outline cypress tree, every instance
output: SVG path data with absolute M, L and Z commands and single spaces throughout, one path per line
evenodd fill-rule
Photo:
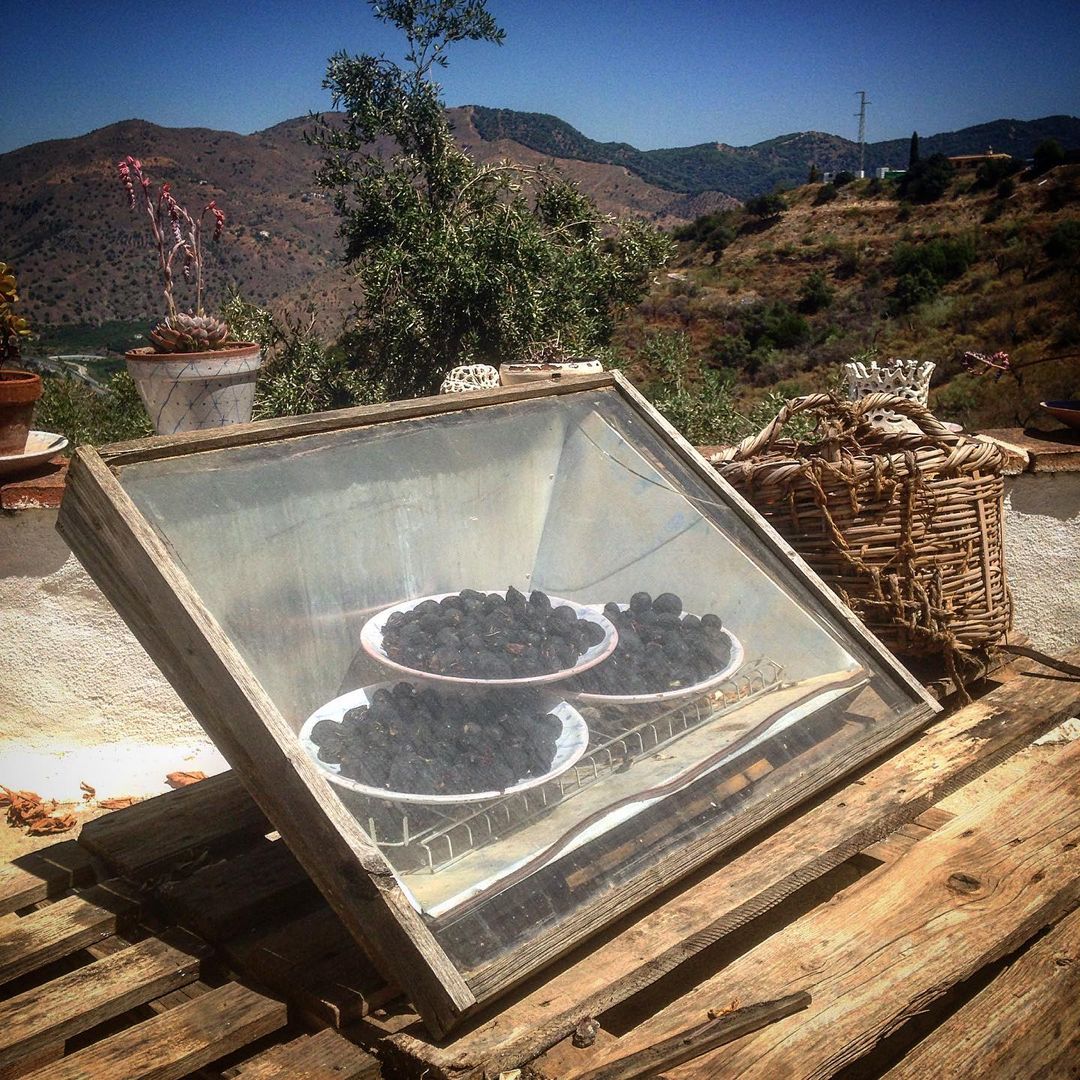
M 810 165 L 807 181 L 807 184 L 813 184 L 820 181 L 820 174 L 815 162 Z
M 910 169 L 919 162 L 920 158 L 919 151 L 919 139 L 917 131 L 913 131 L 911 138 L 910 144 L 908 168 Z

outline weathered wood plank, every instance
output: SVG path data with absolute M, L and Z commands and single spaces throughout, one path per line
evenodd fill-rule
M 1052 1075 L 1058 1066 L 1071 1061 L 1074 1067 L 1080 1063 L 1080 911 L 1074 911 L 1015 960 L 1007 969 L 911 1050 L 897 1066 L 887 1073 L 885 1080 L 959 1080 L 987 1073 L 1016 1080 L 1041 1080 Z
M 458 411 L 465 407 L 480 407 L 615 385 L 615 378 L 610 372 L 481 391 L 467 395 L 440 395 L 306 415 L 258 421 L 243 425 L 154 437 L 115 444 L 102 448 L 101 456 L 111 467 L 185 454 L 366 426 L 377 423 Z
M 0 984 L 5 984 L 27 973 L 86 947 L 102 938 L 113 934 L 122 920 L 132 918 L 138 910 L 138 901 L 133 889 L 120 880 L 93 887 L 80 894 L 63 898 L 24 917 L 3 924 L 3 931 L 0 935 Z
M 132 1080 L 175 1080 L 285 1026 L 287 1010 L 283 1004 L 235 983 L 229 983 L 94 1044 L 28 1075 L 25 1080 Z
M 700 1020 L 705 1009 L 725 994 L 757 1000 L 774 997 L 795 979 L 813 995 L 813 1005 L 805 1012 L 667 1074 L 674 1080 L 699 1080 L 724 1075 L 746 1078 L 826 1078 L 845 1068 L 959 982 L 1012 951 L 1080 903 L 1080 743 L 1046 754 L 1021 778 L 983 805 L 958 817 L 922 841 L 910 853 L 774 935 L 628 1033 L 609 1052 L 621 1057 Z M 602 1063 L 584 1057 L 580 1068 L 563 1069 L 562 1080 L 572 1080 Z
M 319 895 L 306 872 L 283 842 L 259 839 L 256 844 L 233 856 L 201 868 L 186 878 L 163 884 L 157 891 L 157 899 L 175 921 L 214 943 L 220 943 L 272 916 L 295 909 Z
M 92 859 L 88 852 L 81 849 L 75 841 L 63 841 L 36 852 L 26 854 L 0 867 L 0 915 L 12 912 L 49 898 L 61 895 L 74 886 L 91 882 L 95 875 Z
M 727 858 L 723 865 L 683 886 L 663 904 L 630 923 L 611 939 L 584 949 L 497 1011 L 489 1009 L 470 1027 L 438 1047 L 416 1026 L 391 1038 L 394 1046 L 439 1076 L 471 1070 L 467 1075 L 518 1067 L 568 1035 L 583 1017 L 595 1016 L 630 997 L 807 884 L 932 807 L 944 795 L 977 777 L 1080 709 L 1080 684 L 1033 675 L 1020 675 L 979 700 L 941 720 L 905 748 L 820 802 Z M 1080 660 L 1080 649 L 1069 655 Z
M 224 848 L 267 833 L 272 828 L 236 775 L 230 771 L 133 805 L 123 811 L 92 820 L 83 826 L 78 843 L 106 862 L 114 872 L 136 878 L 146 877 L 163 867 L 171 866 L 204 852 L 215 853 Z
M 197 956 L 157 939 L 150 939 L 0 1003 L 0 1067 L 5 1067 L 45 1046 L 59 1042 L 198 978 L 201 963 Z
M 645 1080 L 692 1060 L 718 1047 L 732 1042 L 808 1007 L 811 1002 L 810 994 L 798 992 L 776 1000 L 734 1009 L 709 1018 L 694 1028 L 673 1035 L 657 1044 L 593 1070 L 584 1076 L 581 1080 Z
M 237 1080 L 289 1080 L 302 1077 L 306 1080 L 378 1080 L 382 1072 L 378 1060 L 337 1032 L 327 1029 L 309 1037 L 295 1040 L 287 1044 L 272 1048 L 241 1066 L 236 1074 Z
M 330 908 L 323 904 L 305 915 L 268 927 L 263 926 L 244 938 L 225 943 L 225 953 L 238 969 L 283 995 L 305 1014 L 337 1028 L 363 1017 L 398 993 L 385 982 Z
M 309 874 L 386 975 L 400 973 L 432 1031 L 443 1034 L 475 1003 L 475 996 L 402 892 L 386 859 L 345 808 L 320 769 L 304 752 L 288 724 L 187 580 L 158 534 L 149 526 L 95 450 L 81 446 L 73 459 L 57 528 L 230 763 L 246 777 L 263 812 L 274 822 Z

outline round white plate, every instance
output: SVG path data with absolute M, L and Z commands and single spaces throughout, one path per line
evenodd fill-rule
M 352 691 L 329 702 L 312 714 L 304 724 L 298 737 L 305 750 L 333 783 L 352 792 L 388 801 L 417 804 L 457 804 L 490 800 L 540 786 L 566 771 L 580 759 L 588 746 L 589 732 L 585 721 L 572 705 L 553 694 L 546 695 L 541 707 L 556 715 L 562 723 L 562 730 L 557 740 L 555 755 L 550 768 L 545 774 L 520 781 L 504 790 L 451 795 L 440 795 L 393 791 L 368 785 L 341 775 L 339 765 L 323 762 L 318 757 L 318 747 L 309 736 L 316 722 L 327 719 L 339 724 L 348 711 L 369 703 L 369 695 L 381 688 L 392 689 L 393 682 L 382 682 Z
M 9 475 L 28 470 L 34 466 L 46 462 L 68 446 L 68 439 L 61 435 L 42 431 L 30 430 L 25 450 L 21 454 L 7 455 L 0 455 L 0 475 Z
M 565 691 L 570 698 L 577 702 L 599 704 L 640 704 L 670 701 L 707 692 L 722 683 L 738 670 L 744 659 L 744 650 L 740 640 L 725 627 L 721 631 L 728 639 L 732 650 L 728 664 L 710 677 L 695 684 L 662 692 L 641 694 L 611 695 L 574 691 L 568 688 Z M 626 611 L 629 605 L 619 604 L 620 609 Z
M 617 643 L 617 632 L 612 623 L 596 608 L 549 595 L 552 608 L 565 605 L 573 609 L 578 617 L 597 624 L 604 630 L 605 638 L 587 650 L 573 667 L 535 676 L 516 678 L 493 679 L 437 674 L 403 665 L 388 658 L 383 649 L 383 627 L 392 613 L 409 611 L 426 600 L 439 601 L 458 592 L 451 592 L 421 597 L 386 608 L 368 620 L 362 628 L 360 638 L 362 648 L 373 658 L 384 665 L 418 679 L 458 685 L 493 686 L 528 686 L 560 681 L 599 664 L 613 652 Z M 487 593 L 495 592 L 505 596 L 505 590 L 476 590 Z

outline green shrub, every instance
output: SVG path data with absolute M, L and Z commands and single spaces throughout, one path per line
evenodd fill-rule
M 892 256 L 892 268 L 897 277 L 910 274 L 920 268 L 927 269 L 939 286 L 961 276 L 975 260 L 976 250 L 974 239 L 969 236 L 939 237 L 917 244 L 902 241 L 895 246 Z
M 773 348 L 780 349 L 792 348 L 804 344 L 810 336 L 810 327 L 806 320 L 783 301 L 775 301 L 749 309 L 743 316 L 743 333 L 755 351 Z
M 956 171 L 945 155 L 938 153 L 924 160 L 920 160 L 910 167 L 897 184 L 897 194 L 900 198 L 923 204 L 934 202 L 946 193 Z
M 1038 176 L 1065 162 L 1066 156 L 1061 144 L 1056 139 L 1047 139 L 1040 143 L 1036 148 L 1033 155 L 1033 162 L 1031 171 L 1033 176 Z
M 934 275 L 925 266 L 918 266 L 899 277 L 889 306 L 896 313 L 907 311 L 936 297 L 940 291 L 940 286 Z
M 856 177 L 853 171 L 847 170 L 841 170 L 835 174 L 832 183 L 835 188 L 839 189 L 855 181 Z
M 798 307 L 800 311 L 812 314 L 827 308 L 833 301 L 835 294 L 835 290 L 828 282 L 823 272 L 815 269 L 804 281 L 800 291 Z
M 786 198 L 780 193 L 772 193 L 755 197 L 747 201 L 745 205 L 748 213 L 760 219 L 777 218 L 788 210 Z
M 1006 179 L 1011 177 L 1023 168 L 1023 162 L 1008 156 L 1007 158 L 993 158 L 983 162 L 977 167 L 975 180 L 972 186 L 972 191 L 988 190 L 996 187 Z
M 47 376 L 43 378 L 42 393 L 35 410 L 35 422 L 40 428 L 62 434 L 68 438 L 73 448 L 83 444 L 101 445 L 153 435 L 152 425 L 139 397 L 134 380 L 124 371 L 115 375 L 107 382 L 104 392 L 94 390 L 78 379 L 65 376 Z
M 1056 262 L 1074 266 L 1080 266 L 1080 219 L 1068 219 L 1057 224 L 1051 232 L 1044 245 L 1044 250 L 1047 256 Z
M 813 205 L 817 206 L 825 204 L 834 200 L 838 197 L 838 191 L 834 184 L 830 183 L 821 185 L 813 201 Z
M 481 0 L 373 3 L 375 16 L 404 32 L 408 45 L 402 66 L 384 56 L 337 54 L 330 59 L 325 83 L 337 114 L 318 122 L 312 138 L 324 153 L 316 180 L 334 195 L 348 265 L 364 297 L 341 344 L 346 365 L 394 398 L 433 391 L 449 369 L 460 364 L 522 359 L 538 346 L 554 344 L 571 353 L 590 353 L 610 340 L 618 316 L 642 299 L 653 273 L 671 254 L 671 239 L 643 221 L 604 216 L 586 195 L 551 169 L 475 161 L 455 143 L 433 70 L 446 64 L 445 48 L 458 41 L 501 42 L 504 36 Z M 393 157 L 371 151 L 377 141 L 397 145 Z

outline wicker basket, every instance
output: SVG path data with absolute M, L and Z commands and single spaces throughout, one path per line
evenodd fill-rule
M 822 394 L 792 400 L 763 431 L 711 458 L 718 470 L 777 530 L 882 640 L 897 652 L 910 655 L 943 653 L 952 668 L 957 648 L 985 646 L 999 640 L 1011 627 L 1012 607 L 1003 567 L 1001 453 L 997 448 L 950 432 L 920 404 L 889 394 L 872 394 L 852 403 Z M 812 413 L 819 421 L 812 445 L 780 438 L 785 423 L 797 413 Z M 870 414 L 886 408 L 915 420 L 919 432 L 885 432 L 870 423 Z

